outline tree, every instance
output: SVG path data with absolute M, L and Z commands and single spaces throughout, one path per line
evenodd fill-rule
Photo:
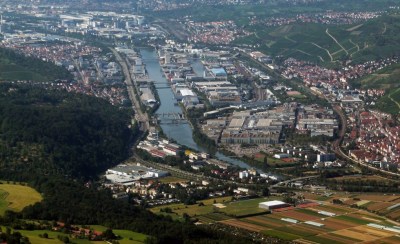
M 185 214 L 184 212 L 183 217 L 185 221 L 186 222 L 190 222 L 190 217 L 186 212 Z
M 113 232 L 111 229 L 108 229 L 102 233 L 102 237 L 106 240 L 115 240 L 117 237 Z
M 262 188 L 262 196 L 269 196 L 270 192 L 268 187 L 266 186 Z
M 266 154 L 263 160 L 264 165 L 267 165 L 268 163 L 268 158 Z

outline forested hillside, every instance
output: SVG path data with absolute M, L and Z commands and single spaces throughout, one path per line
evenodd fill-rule
M 46 174 L 58 173 L 75 177 L 90 177 L 126 158 L 131 134 L 128 128 L 130 117 L 128 112 L 121 111 L 104 100 L 82 95 L 58 91 L 48 91 L 29 86 L 18 86 L 7 84 L 0 84 L 0 161 L 2 167 L 15 166 L 22 165 L 31 172 Z
M 68 72 L 65 68 L 57 66 L 55 64 L 31 57 L 27 57 L 23 55 L 19 54 L 12 50 L 4 48 L 0 48 L 0 80 L 6 80 L 10 81 L 21 80 L 44 81 L 53 81 L 57 79 L 71 79 L 73 78 L 70 72 Z

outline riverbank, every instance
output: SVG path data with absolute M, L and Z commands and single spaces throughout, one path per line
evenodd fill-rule
M 202 134 L 196 123 L 196 119 L 195 115 L 188 115 L 185 119 L 171 123 L 171 119 L 167 118 L 164 118 L 163 114 L 183 114 L 184 112 L 180 106 L 176 106 L 176 102 L 172 89 L 164 76 L 159 62 L 159 58 L 155 50 L 146 48 L 144 49 L 140 49 L 140 53 L 143 61 L 146 65 L 146 70 L 150 80 L 154 81 L 154 84 L 160 99 L 160 105 L 155 114 L 159 115 L 159 125 L 166 137 L 173 140 L 178 144 L 183 145 L 187 148 L 197 151 L 207 151 L 207 146 L 211 151 L 215 151 L 215 158 L 246 169 L 255 168 L 242 161 L 229 157 L 218 151 L 215 142 L 210 142 L 208 137 Z M 263 172 L 260 168 L 256 170 Z

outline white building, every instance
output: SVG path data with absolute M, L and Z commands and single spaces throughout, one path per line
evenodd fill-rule
M 249 172 L 247 171 L 243 171 L 239 172 L 239 178 L 242 179 L 250 177 L 249 176 Z
M 271 210 L 276 209 L 283 208 L 291 206 L 290 204 L 281 201 L 275 200 L 271 201 L 263 202 L 259 203 L 259 208 L 265 209 L 267 210 Z

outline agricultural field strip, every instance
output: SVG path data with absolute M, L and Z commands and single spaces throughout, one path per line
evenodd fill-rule
M 279 214 L 275 214 L 276 221 L 273 221 L 272 218 L 265 218 L 262 216 L 257 216 L 240 219 L 224 220 L 220 222 L 247 229 L 251 229 L 254 231 L 263 231 L 268 230 L 280 232 L 289 228 L 297 229 L 298 233 L 304 233 L 308 228 L 310 235 L 321 236 L 332 234 L 337 235 L 335 239 L 356 239 L 362 241 L 368 240 L 372 238 L 376 240 L 381 238 L 394 236 L 396 234 L 385 231 L 374 230 L 365 225 L 365 220 L 361 223 L 355 223 L 349 220 L 366 217 L 357 215 L 362 213 L 358 210 L 332 217 L 325 217 L 324 220 L 319 222 L 326 223 L 331 226 L 333 225 L 326 222 L 330 220 L 331 219 L 339 225 L 340 222 L 348 223 L 345 228 L 339 230 L 323 228 L 320 233 L 316 232 L 315 227 L 312 231 L 309 226 L 303 226 L 304 222 L 300 222 L 296 224 L 292 224 L 279 220 L 279 216 L 290 217 L 296 220 L 296 217 L 289 214 L 281 214 L 285 212 L 280 212 Z M 338 216 L 347 216 L 348 220 L 337 219 Z M 310 218 L 318 219 L 318 217 L 310 215 Z M 295 235 L 301 238 L 306 234 Z M 280 221 L 284 226 L 275 222 Z M 360 238 L 357 238 L 357 233 L 360 234 Z M 369 213 L 367 216 L 373 217 Z M 363 232 L 365 229 L 367 232 Z M 330 236 L 326 236 L 328 239 Z M 378 221 L 380 220 L 372 219 Z
M 364 241 L 372 240 L 371 237 L 377 239 L 379 239 L 387 237 L 395 236 L 396 234 L 392 232 L 382 230 L 382 231 L 375 229 L 365 225 L 357 225 L 355 226 L 349 226 L 345 228 L 331 231 L 316 235 L 316 236 L 327 237 L 332 234 L 339 236 L 337 237 L 345 238 L 349 239 L 348 238 Z M 356 237 L 360 235 L 361 239 Z M 333 218 L 335 217 L 330 217 Z

